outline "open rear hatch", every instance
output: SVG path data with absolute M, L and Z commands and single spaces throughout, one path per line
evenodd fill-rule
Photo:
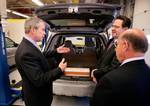
M 102 51 L 104 43 L 102 38 L 99 34 L 99 32 L 102 32 L 107 25 L 111 23 L 114 18 L 117 14 L 120 9 L 120 6 L 116 5 L 100 4 L 59 4 L 55 5 L 49 5 L 42 7 L 38 8 L 35 12 L 38 17 L 44 20 L 50 25 L 50 29 L 52 32 L 56 32 L 56 36 L 55 34 L 48 42 L 48 45 L 46 50 L 49 52 L 53 48 L 60 46 L 60 45 L 69 41 L 70 43 L 70 47 L 73 51 L 69 54 L 65 54 L 61 57 L 65 58 L 68 63 L 68 67 L 66 70 L 65 75 L 67 76 L 84 77 L 89 77 L 91 70 L 95 68 L 98 59 Z
M 67 31 L 68 29 L 72 29 L 74 27 L 89 27 L 93 30 L 99 30 L 103 29 L 110 23 L 111 23 L 115 16 L 118 12 L 119 9 L 120 11 L 120 6 L 116 5 L 100 4 L 96 3 L 98 4 L 63 4 L 49 5 L 36 9 L 35 14 L 39 17 L 44 20 L 49 24 L 52 29 L 59 30 L 63 28 L 64 31 L 66 27 Z

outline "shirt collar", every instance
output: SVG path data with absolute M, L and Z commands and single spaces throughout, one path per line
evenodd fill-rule
M 30 42 L 36 47 L 38 48 L 38 46 L 36 42 L 37 41 L 35 41 L 26 35 L 26 36 L 23 37 L 28 40 Z
M 127 59 L 123 61 L 121 65 L 122 65 L 129 62 L 139 60 L 143 60 L 144 58 L 144 56 L 140 56 L 142 57 L 136 57 Z

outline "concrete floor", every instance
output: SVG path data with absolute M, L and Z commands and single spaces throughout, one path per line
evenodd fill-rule
M 55 95 L 52 103 L 52 106 L 89 106 L 89 98 L 85 97 L 74 97 L 60 96 Z
M 62 96 L 54 95 L 53 101 L 51 106 L 89 106 L 89 98 L 85 97 L 72 97 Z M 13 106 L 25 106 L 24 101 L 21 100 L 23 99 L 19 99 L 15 101 L 12 105 Z
M 51 106 L 89 106 L 89 98 L 87 97 L 78 97 L 66 96 L 62 96 L 54 95 L 53 101 Z M 15 70 L 9 74 L 10 84 L 12 84 L 12 80 L 15 80 L 15 83 L 19 83 L 17 82 L 21 81 L 21 77 L 20 74 L 19 74 L 17 69 L 13 69 Z M 24 101 L 21 100 L 23 99 L 19 99 L 15 101 L 12 105 L 13 106 L 25 106 Z

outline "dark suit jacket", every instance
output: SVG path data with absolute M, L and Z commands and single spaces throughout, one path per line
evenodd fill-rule
M 119 67 L 119 68 L 108 73 L 103 77 L 102 77 L 98 83 L 94 92 L 93 97 L 91 102 L 91 106 L 150 106 L 150 68 L 145 64 L 144 60 L 139 60 L 135 61 L 129 62 Z
M 16 52 L 16 54 L 15 58 L 17 67 L 22 78 L 23 84 L 23 88 L 24 98 L 26 105 L 27 106 L 50 106 L 53 97 L 52 92 L 52 81 L 53 81 L 58 78 L 62 75 L 62 72 L 60 68 L 56 68 L 52 70 L 49 65 L 46 59 L 42 53 L 40 52 L 38 48 L 37 48 L 30 42 L 24 38 L 23 39 Z
M 96 72 L 95 70 L 93 74 L 94 76 L 97 80 L 98 81 L 103 75 L 112 70 L 116 68 L 120 65 L 119 61 L 117 59 L 115 50 L 115 46 L 113 45 L 110 46 L 112 47 L 109 47 L 112 42 L 113 44 L 113 39 L 111 39 L 108 43 L 106 49 L 104 51 L 102 56 L 99 60 L 96 68 L 97 68 Z

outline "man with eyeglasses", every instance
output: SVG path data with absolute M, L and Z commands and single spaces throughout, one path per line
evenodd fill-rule
M 126 30 L 130 28 L 131 24 L 131 20 L 127 17 L 125 16 L 121 16 L 121 15 L 117 17 L 116 17 L 112 25 L 112 36 L 113 38 L 109 40 L 106 48 L 104 51 L 104 53 L 103 53 L 101 58 L 99 59 L 96 69 L 92 70 L 91 74 L 91 78 L 92 77 L 94 82 L 97 83 L 100 78 L 108 72 L 109 72 L 114 69 L 118 67 L 120 64 L 117 59 L 116 56 L 114 43 L 120 34 Z
M 136 29 L 128 29 L 120 35 L 117 41 L 116 49 L 116 54 L 117 58 L 121 64 L 118 68 L 108 73 L 101 78 L 98 83 L 94 92 L 91 104 L 91 106 L 150 106 L 150 101 L 149 103 L 150 95 L 150 69 L 144 60 L 144 55 L 148 48 L 148 43 L 147 39 L 145 35 L 142 30 Z

